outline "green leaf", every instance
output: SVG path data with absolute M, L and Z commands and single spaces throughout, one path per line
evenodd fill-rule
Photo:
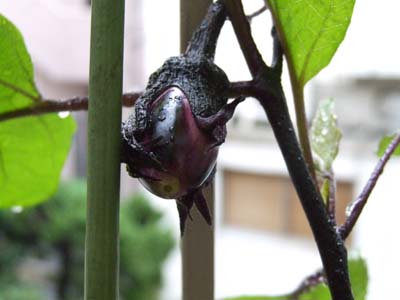
M 358 257 L 349 260 L 349 267 L 350 279 L 355 300 L 365 300 L 365 296 L 367 295 L 368 275 L 367 266 L 365 262 L 362 258 Z M 299 300 L 331 300 L 330 293 L 328 287 L 324 284 L 320 284 L 305 294 L 301 295 Z
M 75 130 L 75 121 L 70 117 L 62 119 L 56 114 L 49 114 L 37 117 L 29 117 L 12 120 L 0 123 L 0 207 L 21 206 L 27 206 L 35 204 L 45 200 L 55 192 L 58 185 L 60 174 L 71 145 L 71 138 Z
M 33 68 L 30 56 L 26 48 L 21 34 L 15 26 L 3 16 L 0 13 L 0 112 L 4 112 L 31 105 L 34 100 L 39 101 L 40 99 L 39 94 L 33 80 Z
M 360 257 L 356 258 L 349 259 L 349 266 L 350 278 L 353 292 L 355 300 L 365 300 L 367 294 L 368 280 L 368 271 L 366 261 Z
M 353 258 L 349 260 L 349 273 L 353 292 L 355 300 L 365 300 L 367 292 L 368 278 L 368 273 L 366 263 L 362 258 L 358 257 L 359 258 Z M 330 293 L 328 288 L 326 284 L 321 284 L 310 290 L 308 293 L 302 295 L 299 300 L 331 300 Z
M 378 147 L 377 154 L 380 157 L 382 157 L 388 147 L 396 135 L 394 134 L 389 136 L 384 136 L 381 140 Z M 392 155 L 395 156 L 400 156 L 400 145 L 398 145 Z
M 360 257 L 358 257 L 349 259 L 349 273 L 353 292 L 355 300 L 365 300 L 367 292 L 368 280 L 368 274 L 366 262 Z M 330 292 L 326 284 L 319 284 L 300 296 L 297 300 L 331 300 Z M 295 300 L 289 295 L 283 295 L 281 296 L 244 296 L 238 297 L 226 298 L 223 300 Z
M 340 44 L 343 40 L 350 22 L 355 2 L 355 0 L 328 0 L 324 1 L 318 0 L 265 0 L 271 9 L 275 23 L 281 37 L 292 78 L 295 77 L 298 82 L 300 87 L 302 87 L 323 68 L 328 65 Z
M 336 125 L 336 116 L 334 113 L 334 102 L 331 98 L 327 100 L 321 101 L 316 115 L 313 121 L 311 132 L 311 147 L 316 157 L 316 168 L 325 173 L 330 170 L 333 162 L 337 155 L 342 134 Z
M 308 292 L 304 294 L 302 294 L 299 298 L 299 300 L 331 300 L 331 298 L 329 290 L 327 286 L 328 285 L 322 284 L 319 285 L 313 288 Z M 359 299 L 354 299 L 357 300 Z
M 49 114 L 41 116 L 33 116 L 0 122 L 0 207 L 21 206 L 29 206 L 45 200 L 56 191 L 61 171 L 71 144 L 71 139 L 75 130 L 75 121 L 70 117 L 62 119 L 56 114 Z M 32 106 L 41 99 L 34 83 L 32 62 L 25 46 L 22 36 L 15 26 L 0 14 L 0 113 L 14 110 L 23 107 Z

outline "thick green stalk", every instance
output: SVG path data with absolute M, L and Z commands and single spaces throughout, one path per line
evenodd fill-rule
M 120 170 L 120 136 L 121 114 L 122 77 L 124 13 L 124 0 L 92 0 L 92 9 L 90 67 L 89 102 L 88 117 L 89 121 L 88 130 L 88 184 L 85 262 L 85 300 L 118 300 L 119 248 L 119 192 Z

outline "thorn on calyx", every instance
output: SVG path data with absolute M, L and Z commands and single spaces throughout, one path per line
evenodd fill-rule
M 194 204 L 208 225 L 212 226 L 212 218 L 208 208 L 206 200 L 202 193 L 201 188 L 185 196 L 178 198 L 176 202 L 179 216 L 180 220 L 180 226 L 181 236 L 183 236 L 185 231 L 185 227 L 187 219 L 193 220 L 192 215 L 191 217 L 190 211 L 193 205 Z

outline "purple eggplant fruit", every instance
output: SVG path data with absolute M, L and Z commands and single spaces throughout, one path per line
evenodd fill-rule
M 159 70 L 152 74 L 143 95 L 135 103 L 134 110 L 126 122 L 122 123 L 122 162 L 126 163 L 129 174 L 138 178 L 149 191 L 162 198 L 169 199 L 176 199 L 180 220 L 182 235 L 186 220 L 194 203 L 207 223 L 211 225 L 211 217 L 201 189 L 213 180 L 219 145 L 224 142 L 226 135 L 226 124 L 231 117 L 236 106 L 244 98 L 239 98 L 228 104 L 226 94 L 229 84 L 228 78 L 222 70 L 213 62 L 217 38 L 226 17 L 225 9 L 221 3 L 217 2 L 210 7 L 207 15 L 193 37 L 184 55 L 168 59 Z

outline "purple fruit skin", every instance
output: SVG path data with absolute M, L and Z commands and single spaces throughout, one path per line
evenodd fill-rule
M 197 124 L 186 95 L 177 87 L 169 87 L 150 105 L 151 123 L 150 129 L 146 130 L 141 141 L 145 146 L 145 151 L 151 151 L 156 154 L 160 161 L 162 166 L 165 171 L 159 171 L 153 168 L 145 168 L 140 171 L 152 178 L 157 178 L 158 180 L 139 178 L 140 182 L 152 193 L 162 198 L 169 199 L 176 199 L 185 195 L 200 187 L 207 179 L 215 166 L 218 153 L 218 147 L 212 147 L 213 139 L 210 134 L 201 130 Z

